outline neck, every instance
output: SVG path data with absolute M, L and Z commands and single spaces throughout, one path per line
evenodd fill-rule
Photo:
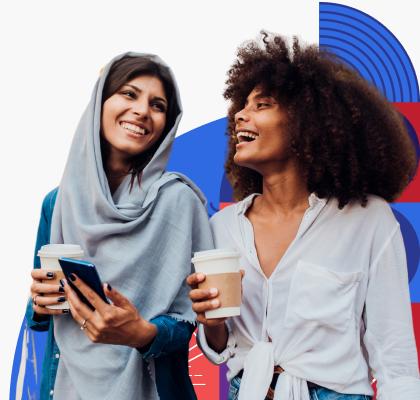
M 259 201 L 262 209 L 268 212 L 276 214 L 288 214 L 296 212 L 303 212 L 309 207 L 308 199 L 309 193 L 307 189 L 306 182 L 295 163 L 289 163 L 289 165 L 282 169 L 274 168 L 270 170 L 262 171 L 263 181 L 263 191 Z
M 111 193 L 114 193 L 130 170 L 130 164 L 126 158 L 122 157 L 122 155 L 117 153 L 114 151 L 109 151 L 106 155 L 103 161 L 105 174 L 106 174 Z
M 124 176 L 128 174 L 130 169 L 130 165 L 127 161 L 127 160 L 121 158 L 114 154 L 110 154 L 107 158 L 105 162 L 104 168 L 108 179 L 110 178 L 114 178 Z

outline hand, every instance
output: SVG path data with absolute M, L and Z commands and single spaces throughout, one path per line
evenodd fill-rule
M 124 296 L 108 284 L 104 284 L 104 290 L 105 294 L 114 304 L 108 304 L 101 299 L 93 290 L 74 274 L 71 274 L 72 282 L 88 300 L 95 309 L 92 311 L 87 305 L 82 302 L 66 281 L 64 287 L 67 299 L 69 303 L 72 316 L 91 341 L 95 343 L 101 343 L 125 345 L 135 347 L 143 347 L 150 343 L 157 334 L 157 330 L 156 326 L 142 318 L 134 305 Z
M 193 289 L 189 292 L 189 296 L 193 303 L 192 308 L 197 315 L 197 321 L 206 326 L 216 326 L 224 324 L 225 318 L 217 318 L 207 319 L 204 312 L 216 309 L 220 307 L 220 300 L 217 298 L 218 294 L 218 288 L 202 289 L 198 289 L 199 284 L 205 281 L 206 276 L 202 273 L 193 273 L 187 277 L 187 284 Z
M 57 315 L 70 312 L 66 309 L 51 309 L 44 307 L 47 305 L 59 304 L 65 301 L 64 290 L 59 284 L 53 283 L 44 283 L 46 279 L 52 281 L 57 278 L 54 272 L 43 269 L 32 269 L 31 274 L 33 281 L 30 290 L 33 303 L 33 309 L 36 314 L 43 315 Z
M 197 321 L 208 327 L 215 327 L 223 324 L 227 318 L 217 318 L 207 319 L 205 316 L 205 312 L 211 310 L 216 309 L 220 307 L 220 300 L 217 298 L 218 294 L 218 288 L 202 289 L 197 288 L 199 284 L 205 281 L 205 274 L 201 273 L 193 273 L 187 277 L 187 283 L 192 289 L 189 294 L 189 296 L 193 303 L 192 307 L 197 316 Z M 240 270 L 242 280 L 246 271 Z

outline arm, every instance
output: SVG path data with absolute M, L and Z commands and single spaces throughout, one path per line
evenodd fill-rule
M 43 201 L 37 235 L 34 256 L 34 269 L 40 269 L 40 260 L 37 254 L 39 249 L 44 245 L 49 243 L 51 224 L 51 219 L 56 197 L 59 189 L 55 189 L 46 195 Z M 31 298 L 29 298 L 26 309 L 25 317 L 29 328 L 30 328 L 36 331 L 44 331 L 48 330 L 50 319 L 50 315 L 39 315 L 34 312 Z
M 378 395 L 378 400 L 391 400 L 398 399 L 411 400 L 420 399 L 420 385 L 417 356 L 413 330 L 410 299 L 409 293 L 405 249 L 398 224 L 372 263 L 370 270 L 365 304 L 364 319 L 366 330 L 363 340 L 368 353 L 369 363 L 373 376 L 377 379 Z

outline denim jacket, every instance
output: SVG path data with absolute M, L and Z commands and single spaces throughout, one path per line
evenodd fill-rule
M 192 324 L 178 320 L 166 315 L 160 315 L 149 321 L 157 326 L 157 335 L 147 348 L 139 349 L 139 356 L 146 360 L 154 359 L 157 389 L 160 399 L 197 399 L 188 373 L 188 351 L 189 341 L 195 328 Z M 48 337 L 46 345 L 42 371 L 40 400 L 52 399 L 54 392 L 54 384 L 60 356 L 60 351 L 54 339 L 53 319 L 49 316 L 42 316 L 34 314 L 31 300 L 29 300 L 25 316 L 30 329 L 37 331 L 48 331 Z M 47 194 L 43 202 L 35 249 L 34 262 L 34 268 L 40 268 L 40 260 L 37 254 L 39 249 L 50 241 L 51 223 L 52 215 L 58 191 L 57 188 Z

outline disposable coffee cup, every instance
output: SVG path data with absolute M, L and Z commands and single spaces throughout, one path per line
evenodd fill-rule
M 236 316 L 240 315 L 241 295 L 241 278 L 239 262 L 240 256 L 238 252 L 228 249 L 215 249 L 206 251 L 196 252 L 192 260 L 196 271 L 206 275 L 206 280 L 197 286 L 201 289 L 209 289 L 214 287 L 218 289 L 218 298 L 221 304 L 219 308 L 205 312 L 205 317 L 209 319 L 214 318 L 219 318 Z
M 58 261 L 59 257 L 64 257 L 76 259 L 82 259 L 84 255 L 82 248 L 78 245 L 70 244 L 50 244 L 42 246 L 38 252 L 41 262 L 41 269 L 52 272 L 54 273 L 54 277 L 55 278 L 41 281 L 44 283 L 53 284 L 60 284 L 60 280 L 64 278 L 64 274 Z M 46 306 L 46 308 L 53 309 L 69 309 L 69 305 L 67 301 L 66 302 Z M 44 297 L 57 297 L 57 294 L 44 294 Z

